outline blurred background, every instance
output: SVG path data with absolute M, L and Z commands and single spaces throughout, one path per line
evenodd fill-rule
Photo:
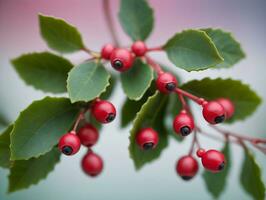
M 0 200 L 33 200 L 62 199 L 66 200 L 75 199 L 83 200 L 122 199 L 132 200 L 139 199 L 188 199 L 207 200 L 212 198 L 206 189 L 201 175 L 203 170 L 190 182 L 184 182 L 175 174 L 175 164 L 177 159 L 188 151 L 192 137 L 186 138 L 183 143 L 178 143 L 172 139 L 168 147 L 162 154 L 160 158 L 136 172 L 132 161 L 129 157 L 128 146 L 129 127 L 123 130 L 119 128 L 119 116 L 114 123 L 105 126 L 102 130 L 100 141 L 95 148 L 95 152 L 99 153 L 104 158 L 105 166 L 103 174 L 97 178 L 90 178 L 84 175 L 80 167 L 80 160 L 85 151 L 81 151 L 77 156 L 69 158 L 62 156 L 61 161 L 47 179 L 40 182 L 37 186 L 33 186 L 26 190 L 6 195 L 8 170 L 0 169 Z M 248 57 L 230 69 L 210 70 L 194 73 L 189 73 L 175 68 L 169 63 L 164 54 L 153 54 L 154 57 L 176 70 L 181 76 L 184 81 L 206 77 L 231 77 L 249 84 L 262 98 L 266 99 L 265 81 L 266 65 L 266 23 L 265 0 L 188 0 L 184 1 L 172 0 L 150 0 L 150 3 L 155 10 L 155 27 L 152 35 L 147 42 L 149 46 L 155 46 L 163 44 L 167 39 L 180 30 L 192 28 L 217 27 L 232 32 L 242 46 Z M 51 94 L 45 94 L 26 85 L 18 76 L 10 64 L 10 59 L 28 52 L 49 50 L 39 34 L 37 13 L 41 13 L 63 18 L 77 27 L 81 32 L 86 45 L 93 50 L 99 50 L 103 44 L 111 41 L 103 16 L 101 0 L 0 0 L 0 113 L 9 121 L 15 120 L 21 110 L 35 100 Z M 251 199 L 241 188 L 239 181 L 243 153 L 241 148 L 235 145 L 232 149 L 233 155 L 233 163 L 228 179 L 226 189 L 220 199 Z M 244 121 L 238 122 L 231 126 L 230 130 L 244 134 L 262 137 L 266 137 L 266 128 L 265 121 L 266 106 L 264 102 L 253 115 Z M 119 6 L 119 0 L 112 0 L 112 13 L 115 18 L 119 37 L 124 45 L 130 44 L 130 40 L 123 32 L 117 21 L 117 14 Z M 119 110 L 125 97 L 119 84 L 116 93 L 112 96 L 112 100 Z M 207 148 L 221 148 L 223 144 L 201 136 L 200 140 L 202 145 Z M 86 59 L 86 54 L 82 53 L 65 55 L 76 64 Z M 262 153 L 256 152 L 256 157 L 262 168 L 266 167 L 265 157 Z M 203 122 L 200 118 L 199 109 L 194 109 L 199 122 Z M 266 172 L 263 168 L 263 178 L 266 182 Z M 208 129 L 204 122 L 201 127 Z

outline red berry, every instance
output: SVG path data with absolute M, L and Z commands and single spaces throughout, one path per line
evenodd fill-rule
M 112 44 L 108 44 L 104 45 L 104 46 L 101 51 L 101 57 L 107 60 L 109 60 L 111 55 L 115 48 Z
M 79 130 L 77 134 L 81 142 L 84 146 L 90 147 L 97 143 L 99 136 L 98 130 L 92 125 L 90 124 L 86 124 L 86 125 L 79 129 Z
M 91 109 L 92 114 L 95 118 L 95 119 L 101 123 L 108 123 L 114 120 L 116 116 L 116 110 L 114 106 L 111 102 L 103 100 L 97 100 L 93 105 Z
M 70 132 L 64 135 L 60 138 L 58 146 L 61 152 L 66 155 L 73 155 L 77 153 L 79 151 L 81 144 L 79 137 L 73 132 Z
M 137 56 L 144 56 L 147 51 L 147 48 L 144 42 L 142 41 L 136 41 L 136 43 L 135 41 L 131 47 L 132 52 Z
M 176 170 L 179 175 L 182 179 L 186 180 L 190 180 L 191 179 L 197 174 L 198 170 L 198 163 L 194 157 L 187 155 L 189 156 L 184 156 L 179 159 L 176 165 Z
M 111 54 L 110 58 L 112 67 L 118 71 L 122 72 L 127 70 L 132 67 L 134 59 L 133 53 L 128 50 L 123 48 L 116 48 Z
M 137 133 L 136 137 L 136 141 L 139 146 L 144 150 L 147 150 L 154 149 L 157 145 L 159 141 L 158 133 L 155 130 L 151 128 L 143 128 Z
M 203 110 L 202 112 L 204 117 L 206 121 L 212 124 L 215 124 L 223 122 L 225 119 L 225 111 L 222 105 L 215 101 L 211 101 L 203 104 Z
M 222 170 L 225 166 L 225 160 L 224 155 L 220 152 L 216 150 L 209 150 L 203 154 L 201 158 L 202 163 L 205 169 L 209 170 L 213 172 L 218 172 Z
M 98 175 L 102 172 L 103 168 L 103 162 L 102 158 L 98 155 L 89 150 L 87 154 L 83 157 L 82 162 L 82 168 L 84 172 L 88 175 L 93 177 Z
M 224 109 L 226 114 L 226 118 L 231 118 L 233 116 L 235 109 L 233 102 L 229 99 L 225 98 L 221 98 L 217 99 L 217 102 L 221 104 L 222 105 Z
M 205 153 L 205 150 L 203 149 L 198 149 L 196 153 L 198 157 L 202 157 Z
M 176 133 L 179 134 L 181 133 L 182 136 L 186 136 L 190 134 L 193 131 L 194 127 L 194 121 L 192 117 L 188 114 L 187 113 L 187 112 L 183 110 L 176 116 L 173 122 L 173 127 Z
M 175 77 L 176 76 L 174 76 L 170 73 L 162 73 L 161 75 L 160 73 L 156 81 L 157 88 L 160 92 L 164 93 L 168 93 L 174 91 L 177 86 L 177 81 Z

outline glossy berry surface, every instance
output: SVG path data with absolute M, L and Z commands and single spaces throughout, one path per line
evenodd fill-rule
M 64 135 L 60 138 L 58 146 L 61 152 L 66 155 L 73 155 L 77 153 L 79 151 L 81 144 L 79 137 L 75 134 L 71 132 Z
M 94 103 L 91 109 L 92 114 L 98 122 L 103 123 L 107 123 L 111 122 L 115 119 L 116 115 L 116 110 L 113 104 L 108 101 L 103 100 L 99 100 Z
M 163 93 L 168 93 L 174 91 L 177 86 L 177 79 L 170 73 L 163 73 L 159 74 L 157 79 L 156 81 L 156 85 L 158 90 Z
M 136 137 L 136 141 L 140 148 L 144 150 L 147 150 L 154 149 L 157 145 L 159 141 L 158 133 L 153 129 L 151 128 L 143 128 L 137 133 Z
M 182 136 L 186 136 L 190 134 L 193 131 L 194 127 L 194 121 L 192 117 L 185 111 L 181 111 L 175 118 L 173 122 L 173 126 L 174 130 L 177 134 L 181 134 Z
M 189 180 L 193 178 L 197 173 L 198 171 L 198 163 L 194 157 L 190 156 L 182 156 L 178 161 L 176 165 L 176 170 L 179 176 L 184 180 Z
M 216 124 L 220 123 L 224 121 L 226 116 L 225 111 L 222 105 L 215 101 L 211 101 L 203 104 L 203 109 L 202 114 L 203 112 L 203 118 L 204 116 L 205 120 L 211 124 Z
M 132 52 L 137 56 L 144 56 L 147 51 L 147 48 L 144 42 L 142 41 L 137 41 L 133 43 L 131 47 Z
M 110 56 L 110 59 L 112 67 L 118 71 L 122 72 L 127 70 L 131 68 L 133 64 L 134 60 L 134 58 L 133 54 L 129 50 L 122 48 L 118 48 L 114 50 Z
M 112 44 L 108 44 L 104 45 L 104 46 L 101 51 L 101 57 L 107 60 L 109 60 L 111 55 L 115 48 Z
M 81 165 L 84 172 L 88 175 L 93 177 L 98 175 L 102 172 L 103 168 L 103 162 L 102 158 L 98 155 L 89 150 L 87 154 L 83 157 Z
M 205 153 L 205 150 L 200 148 L 201 149 L 198 149 L 196 153 L 198 157 L 202 157 Z
M 213 172 L 218 172 L 224 169 L 225 165 L 225 160 L 224 156 L 220 151 L 214 150 L 208 150 L 202 155 L 201 160 L 204 167 L 206 169 Z
M 217 102 L 221 104 L 222 105 L 224 109 L 226 114 L 226 118 L 228 119 L 232 117 L 235 111 L 235 107 L 233 103 L 230 99 L 224 98 L 220 98 L 216 100 L 218 101 Z
M 92 125 L 90 124 L 86 124 L 86 125 L 79 129 L 79 131 L 77 133 L 78 136 L 82 145 L 89 147 L 90 147 L 97 143 L 99 136 L 98 130 Z

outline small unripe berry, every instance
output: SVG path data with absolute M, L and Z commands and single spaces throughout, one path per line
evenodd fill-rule
M 88 175 L 93 177 L 98 175 L 102 172 L 103 168 L 103 162 L 102 158 L 98 155 L 89 150 L 87 154 L 83 157 L 81 165 L 84 172 Z
M 86 124 L 86 125 L 79 129 L 79 132 L 78 130 L 77 134 L 81 142 L 84 146 L 90 147 L 97 143 L 99 136 L 98 130 L 91 124 Z
M 157 145 L 159 141 L 159 137 L 157 132 L 154 129 L 150 128 L 143 128 L 137 133 L 136 137 L 136 141 L 140 148 L 144 150 L 147 150 L 154 149 Z
M 58 146 L 61 152 L 66 155 L 73 155 L 77 153 L 79 151 L 81 144 L 80 140 L 77 135 L 73 132 L 70 132 L 64 135 L 60 138 Z
M 112 67 L 118 71 L 123 72 L 131 68 L 133 64 L 134 60 L 134 58 L 133 54 L 129 50 L 122 48 L 117 48 L 111 53 L 110 58 L 111 63 Z
M 142 41 L 137 41 L 133 43 L 131 47 L 132 52 L 137 56 L 142 57 L 140 56 L 144 56 L 147 51 L 147 48 L 144 42 Z
M 176 165 L 176 170 L 179 176 L 184 180 L 189 180 L 191 179 L 197 174 L 198 170 L 198 163 L 194 157 L 187 155 L 189 156 L 184 156 L 179 159 Z
M 222 105 L 215 101 L 211 101 L 203 104 L 203 110 L 202 112 L 205 119 L 205 120 L 211 124 L 215 124 L 223 122 L 225 119 L 225 111 Z
M 115 48 L 112 44 L 108 44 L 104 45 L 104 46 L 101 51 L 101 57 L 107 60 L 109 60 L 111 55 Z
M 204 167 L 206 169 L 213 172 L 218 172 L 224 169 L 225 165 L 225 160 L 224 156 L 220 151 L 214 150 L 208 150 L 202 155 L 201 160 Z
M 177 134 L 181 134 L 182 136 L 186 136 L 190 134 L 193 131 L 194 127 L 194 121 L 192 117 L 185 111 L 183 110 L 176 116 L 173 122 L 173 126 L 174 130 Z
M 221 104 L 222 105 L 224 109 L 226 114 L 226 118 L 228 119 L 232 117 L 234 113 L 235 109 L 233 102 L 229 99 L 225 98 L 220 98 L 216 100 L 218 101 L 217 102 Z
M 174 91 L 177 86 L 177 79 L 170 73 L 162 73 L 160 74 L 159 74 L 156 81 L 156 85 L 158 90 L 163 93 L 168 93 Z
M 114 106 L 111 102 L 103 100 L 97 100 L 93 105 L 91 109 L 92 114 L 98 122 L 103 123 L 108 123 L 114 120 L 116 116 L 116 110 Z

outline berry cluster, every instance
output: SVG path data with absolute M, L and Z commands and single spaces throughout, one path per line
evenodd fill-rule
M 77 120 L 73 129 L 71 132 L 65 134 L 60 138 L 58 146 L 62 153 L 68 156 L 76 154 L 79 150 L 82 145 L 88 148 L 87 152 L 83 158 L 81 164 L 83 171 L 90 176 L 97 176 L 102 172 L 103 168 L 103 161 L 101 157 L 95 153 L 91 149 L 97 142 L 99 138 L 99 134 L 98 131 L 92 124 L 88 123 L 78 128 L 80 121 L 85 119 L 84 115 L 86 111 L 81 113 Z M 97 99 L 93 102 L 92 102 L 90 110 L 92 115 L 98 122 L 103 123 L 108 123 L 114 120 L 116 116 L 116 110 L 113 104 L 109 102 L 104 100 Z M 75 130 L 78 129 L 78 131 Z

